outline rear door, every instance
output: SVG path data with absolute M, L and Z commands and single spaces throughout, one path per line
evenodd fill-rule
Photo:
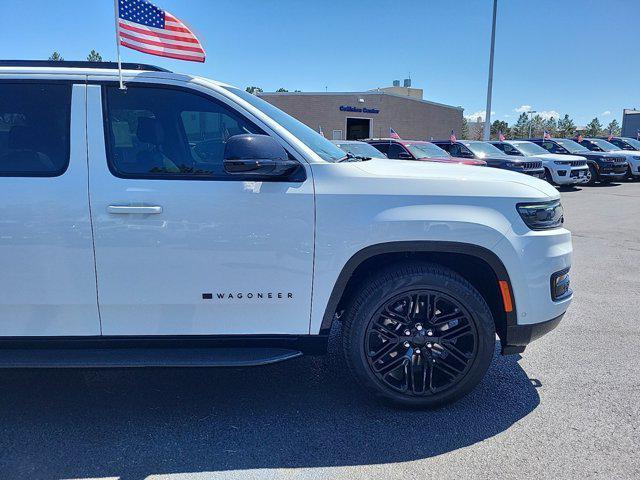
M 232 135 L 246 133 L 272 134 L 216 93 L 185 88 L 183 84 L 168 85 L 129 83 L 125 92 L 114 85 L 88 85 L 90 187 L 94 228 L 100 311 L 104 335 L 294 334 L 309 333 L 313 252 L 314 201 L 311 171 L 305 163 L 302 178 L 259 181 L 225 172 L 222 162 L 226 140 Z
M 100 334 L 87 182 L 86 117 L 86 88 L 83 78 L 77 82 L 43 80 L 35 82 L 29 78 L 0 79 L 0 262 L 4 271 L 0 279 L 0 336 L 67 336 Z

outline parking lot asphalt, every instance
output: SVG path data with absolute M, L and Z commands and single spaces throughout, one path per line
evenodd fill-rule
M 640 478 L 640 241 L 640 182 L 607 186 L 587 187 L 562 192 L 567 225 L 573 232 L 575 256 L 571 275 L 576 299 L 558 329 L 532 344 L 522 356 L 496 357 L 483 383 L 471 394 L 454 405 L 435 411 L 403 411 L 373 402 L 351 383 L 337 357 L 308 357 L 272 366 L 244 369 L 0 370 L 0 479 L 118 478 L 124 480 L 152 479 L 403 478 Z

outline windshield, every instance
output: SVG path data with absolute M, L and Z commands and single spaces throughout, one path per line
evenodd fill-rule
M 361 157 L 382 158 L 387 158 L 386 155 L 371 145 L 363 142 L 346 143 L 342 143 L 338 141 L 335 144 L 345 152 L 350 153 L 355 156 Z
M 626 137 L 625 136 L 622 140 L 626 143 L 630 145 L 636 149 L 636 150 L 640 150 L 640 140 L 635 139 Z
M 591 142 L 599 147 L 604 151 L 616 151 L 621 149 L 617 146 L 605 140 L 599 139 L 590 139 Z
M 450 154 L 436 145 L 435 144 L 424 142 L 426 143 L 413 143 L 405 144 L 406 148 L 417 158 L 446 158 L 450 157 Z
M 556 142 L 567 150 L 572 153 L 583 152 L 589 152 L 590 150 L 578 143 L 572 140 L 562 139 L 555 139 Z
M 477 141 L 479 142 L 463 142 L 463 144 L 473 152 L 473 154 L 480 158 L 492 156 L 504 157 L 506 154 L 500 150 L 496 147 L 490 144 Z
M 523 154 L 531 156 L 543 154 L 548 154 L 549 152 L 542 147 L 532 142 L 512 142 L 511 145 L 515 147 L 519 151 Z
M 252 94 L 235 87 L 224 86 L 222 87 L 246 101 L 261 111 L 291 133 L 323 159 L 330 162 L 335 162 L 343 158 L 346 154 L 342 150 L 314 130 L 292 117 L 276 107 Z

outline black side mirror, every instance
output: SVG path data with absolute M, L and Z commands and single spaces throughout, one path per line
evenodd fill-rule
M 244 175 L 250 177 L 279 177 L 288 176 L 301 166 L 298 161 L 290 159 L 285 149 L 274 139 L 268 135 L 252 134 L 241 134 L 232 136 L 226 142 L 224 153 L 224 167 L 226 172 L 233 175 Z

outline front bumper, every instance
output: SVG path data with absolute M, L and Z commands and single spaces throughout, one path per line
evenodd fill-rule
M 586 183 L 588 179 L 587 175 L 589 170 L 587 166 L 574 167 L 569 165 L 558 165 L 555 170 L 551 170 L 553 181 L 559 185 L 573 185 L 582 183 Z
M 528 344 L 553 330 L 558 326 L 564 315 L 564 312 L 558 316 L 549 320 L 540 323 L 521 325 L 511 325 L 507 326 L 506 337 L 502 342 L 502 355 L 518 354 L 523 352 Z
M 601 165 L 598 172 L 600 177 L 610 179 L 622 179 L 626 177 L 628 167 L 628 163 L 624 162 L 624 163 Z

